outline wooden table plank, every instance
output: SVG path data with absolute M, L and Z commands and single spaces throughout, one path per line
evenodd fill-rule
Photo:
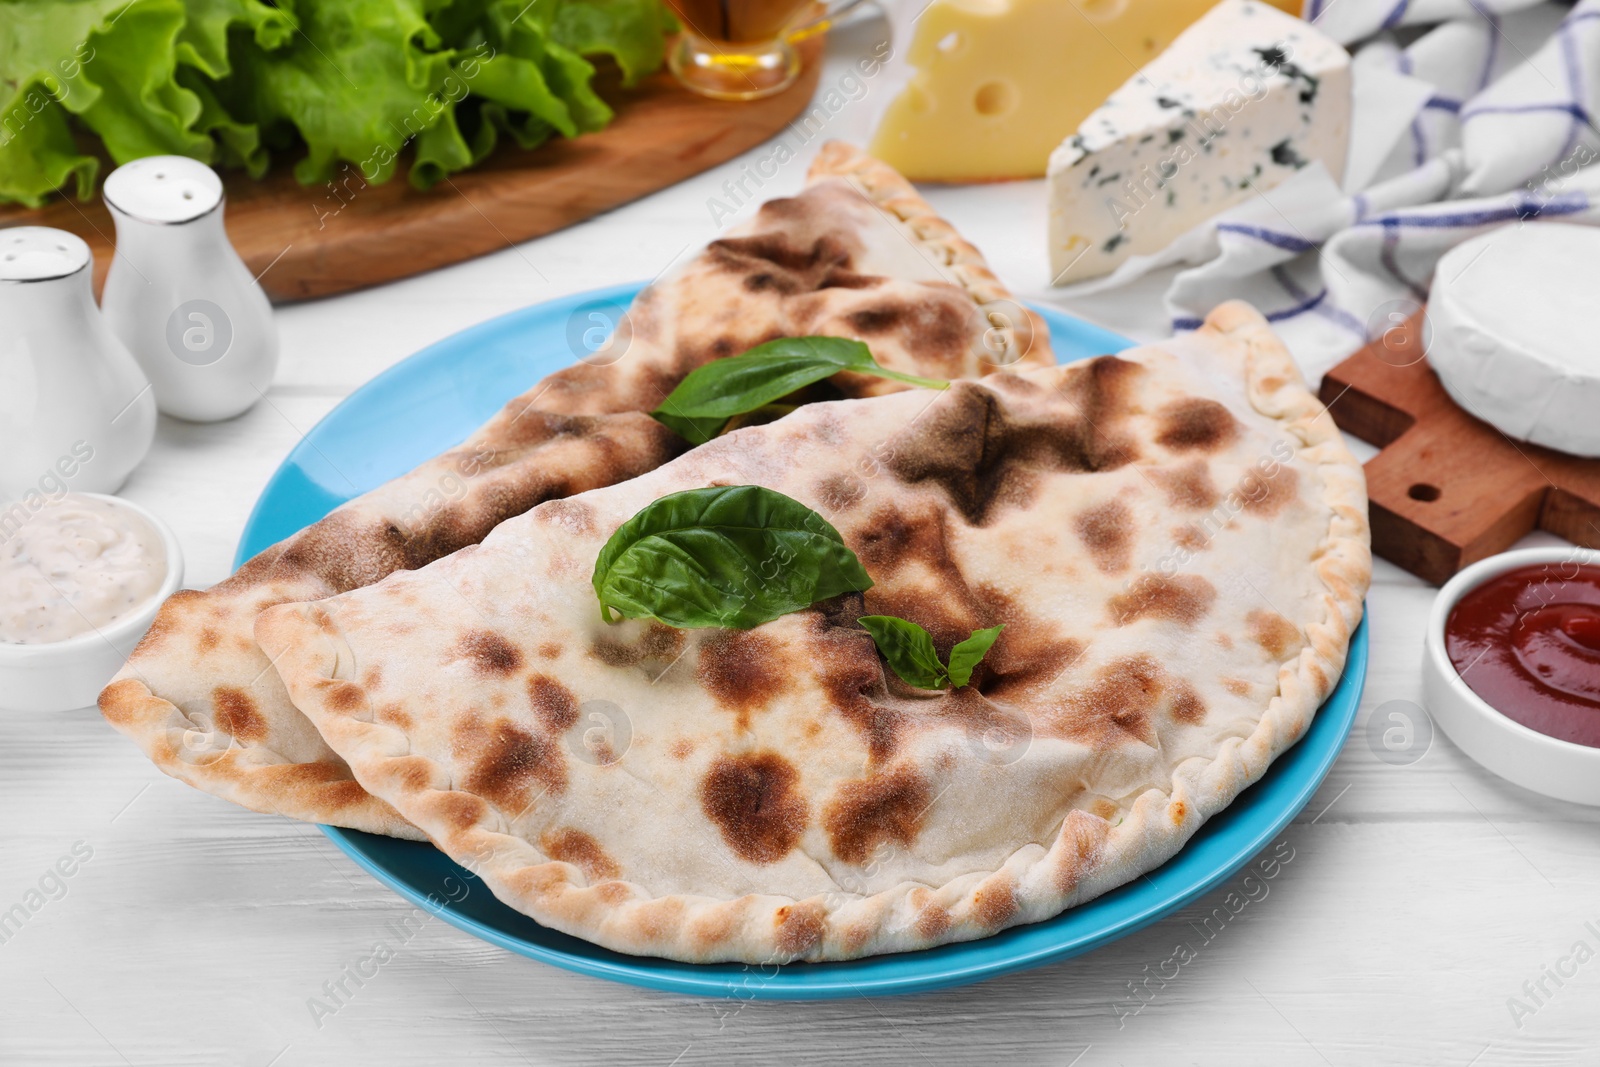
M 264 181 L 253 181 L 238 171 L 225 174 L 227 231 L 236 248 L 275 302 L 326 296 L 411 276 L 476 257 L 558 230 L 698 174 L 772 138 L 807 107 L 817 86 L 823 39 L 815 36 L 799 45 L 805 64 L 797 83 L 778 95 L 744 104 L 712 100 L 684 90 L 665 70 L 626 90 L 613 69 L 600 75 L 596 86 L 617 114 L 604 130 L 571 139 L 555 138 L 534 150 L 522 150 L 507 136 L 488 160 L 423 192 L 411 187 L 404 176 L 410 159 L 386 185 L 368 185 L 359 166 L 342 164 L 328 183 L 304 187 L 292 176 L 293 159 L 281 159 Z M 96 256 L 95 285 L 102 285 L 111 257 L 115 227 L 102 200 L 85 204 L 58 200 L 37 211 L 0 207 L 0 225 L 48 225 L 74 232 L 89 243 Z

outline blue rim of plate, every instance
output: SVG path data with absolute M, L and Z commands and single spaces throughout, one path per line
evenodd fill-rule
M 1072 957 L 1139 930 L 1208 892 L 1233 874 L 1271 842 L 1308 803 L 1335 762 L 1354 721 L 1367 669 L 1367 628 L 1364 621 L 1353 637 L 1344 674 L 1298 744 L 1277 759 L 1262 778 L 1201 828 L 1175 857 L 1147 875 L 1044 922 L 1020 926 L 987 938 L 925 950 L 837 963 L 797 963 L 775 968 L 736 964 L 701 965 L 619 954 L 539 925 L 495 899 L 483 884 L 431 845 L 325 826 L 321 830 L 363 869 L 421 909 L 498 947 L 572 971 L 652 989 L 702 996 L 787 1000 L 902 994 L 962 985 Z M 446 338 L 408 357 L 349 395 L 299 442 L 265 486 L 243 532 L 235 565 L 320 518 L 334 507 L 458 443 L 534 381 L 594 348 L 618 320 L 642 285 L 632 284 L 568 296 L 506 314 Z M 1132 342 L 1046 306 L 1038 306 L 1061 362 L 1122 350 Z

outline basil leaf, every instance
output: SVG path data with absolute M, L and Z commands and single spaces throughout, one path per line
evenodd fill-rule
M 839 337 L 815 336 L 776 339 L 749 349 L 741 355 L 704 364 L 686 376 L 653 413 L 654 417 L 697 446 L 717 435 L 729 418 L 750 412 L 805 387 L 847 370 L 931 388 L 947 389 L 949 382 L 910 375 L 880 367 L 864 342 Z
M 923 689 L 945 689 L 950 683 L 929 633 L 917 624 L 895 616 L 863 616 L 857 621 L 868 630 L 888 664 L 900 678 L 908 684 Z
M 669 398 L 662 407 L 651 413 L 653 417 L 694 445 L 700 445 L 720 435 L 729 419 L 723 417 L 701 418 L 682 417 L 668 413 L 666 409 Z
M 857 619 L 870 633 L 887 663 L 903 681 L 918 688 L 929 689 L 959 688 L 968 684 L 974 669 L 997 639 L 1004 625 L 978 630 L 951 649 L 948 669 L 942 664 L 928 632 L 915 623 L 892 616 L 868 616 Z
M 602 617 L 610 623 L 613 610 L 627 618 L 653 618 L 676 628 L 750 628 L 841 593 L 866 590 L 874 584 L 855 555 L 825 518 L 790 497 L 762 487 L 746 485 L 689 490 L 661 497 L 624 523 L 600 550 L 592 583 L 601 603 Z
M 975 668 L 996 640 L 1004 628 L 1004 624 L 990 628 L 977 630 L 968 638 L 952 647 L 949 657 L 948 675 L 955 687 L 967 686 Z

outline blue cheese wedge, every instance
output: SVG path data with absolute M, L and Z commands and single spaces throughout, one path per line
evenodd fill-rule
M 1337 181 L 1342 175 L 1348 147 L 1351 109 L 1350 58 L 1340 46 L 1307 23 L 1254 0 L 1223 0 L 1117 91 L 1051 154 L 1048 170 L 1053 284 L 1068 284 L 1109 273 L 1128 257 L 1157 252 L 1199 223 L 1282 182 L 1315 160 L 1322 163 Z

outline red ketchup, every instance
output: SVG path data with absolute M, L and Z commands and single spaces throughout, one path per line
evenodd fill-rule
M 1457 671 L 1475 693 L 1507 717 L 1545 735 L 1569 742 L 1600 748 L 1600 566 L 1558 562 L 1522 567 L 1500 574 L 1468 592 L 1452 609 L 1445 626 L 1446 649 Z

